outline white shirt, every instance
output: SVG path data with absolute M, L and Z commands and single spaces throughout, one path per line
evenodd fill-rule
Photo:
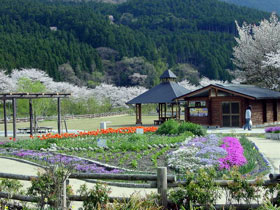
M 245 118 L 247 119 L 251 119 L 251 110 L 250 109 L 246 109 Z

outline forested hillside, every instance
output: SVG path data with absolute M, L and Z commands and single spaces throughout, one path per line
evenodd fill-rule
M 269 16 L 269 14 L 254 10 L 238 7 L 214 0 L 131 0 L 122 4 L 110 4 L 90 2 L 86 3 L 63 3 L 54 1 L 32 0 L 0 0 L 0 68 L 10 70 L 14 68 L 33 67 L 41 69 L 45 71 L 56 80 L 62 80 L 80 84 L 86 81 L 89 86 L 102 82 L 109 82 L 123 86 L 140 84 L 149 87 L 157 83 L 159 74 L 168 67 L 175 67 L 179 63 L 188 63 L 198 70 L 201 74 L 213 79 L 228 79 L 229 75 L 225 69 L 233 69 L 231 59 L 236 31 L 234 20 L 241 22 L 245 21 L 252 23 Z
M 255 8 L 261 10 L 269 12 L 278 12 L 276 13 L 280 14 L 280 1 L 278 0 L 220 0 L 222 1 L 229 2 L 227 3 L 232 3 L 237 5 L 246 6 L 251 8 Z

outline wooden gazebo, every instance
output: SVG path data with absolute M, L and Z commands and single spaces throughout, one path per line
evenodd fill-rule
M 158 104 L 158 120 L 154 120 L 155 124 L 160 124 L 168 119 L 173 118 L 180 119 L 179 101 L 174 99 L 186 94 L 191 91 L 189 91 L 175 82 L 177 76 L 170 70 L 166 70 L 160 77 L 161 83 L 158 85 L 138 96 L 131 100 L 126 103 L 129 104 L 136 104 L 136 124 L 142 124 L 142 120 L 141 105 L 144 104 Z M 171 104 L 171 116 L 167 116 L 167 104 Z M 175 111 L 173 110 L 175 105 Z
M 7 120 L 6 101 L 11 99 L 12 103 L 13 115 L 13 138 L 16 138 L 16 118 L 17 114 L 16 103 L 17 99 L 29 99 L 29 105 L 30 125 L 30 135 L 33 135 L 33 115 L 32 100 L 36 99 L 47 98 L 51 99 L 56 98 L 57 98 L 57 102 L 58 122 L 57 120 L 58 132 L 60 135 L 61 131 L 61 110 L 60 99 L 69 97 L 72 94 L 68 93 L 0 93 L 0 98 L 3 102 L 4 118 L 4 134 L 6 138 L 8 136 L 7 129 Z

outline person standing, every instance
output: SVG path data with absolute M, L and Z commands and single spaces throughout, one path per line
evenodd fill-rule
M 250 125 L 251 117 L 251 113 L 252 115 L 251 110 L 251 106 L 249 105 L 246 109 L 245 113 L 245 117 L 246 123 L 244 127 L 244 129 L 245 131 L 247 127 L 249 131 L 250 129 L 251 131 L 251 123 Z

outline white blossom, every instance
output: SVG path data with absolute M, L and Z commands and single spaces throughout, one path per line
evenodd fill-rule
M 274 52 L 268 53 L 265 57 L 265 61 L 263 61 L 263 67 L 272 67 L 279 70 L 280 68 L 280 48 L 276 53 Z
M 262 20 L 259 25 L 253 25 L 244 23 L 242 26 L 236 25 L 240 36 L 236 39 L 237 45 L 234 49 L 234 57 L 233 61 L 236 66 L 243 72 L 243 76 L 247 84 L 254 84 L 263 87 L 274 89 L 279 89 L 279 80 L 280 72 L 278 67 L 277 69 L 277 64 L 279 61 L 275 63 L 275 59 L 278 59 L 277 55 L 280 48 L 280 23 L 276 15 L 272 14 L 269 20 Z M 267 65 L 272 64 L 273 60 L 276 65 Z
M 0 92 L 4 93 L 13 92 L 15 91 L 15 88 L 16 86 L 12 79 L 8 76 L 6 75 L 5 71 L 1 70 L 0 71 Z

